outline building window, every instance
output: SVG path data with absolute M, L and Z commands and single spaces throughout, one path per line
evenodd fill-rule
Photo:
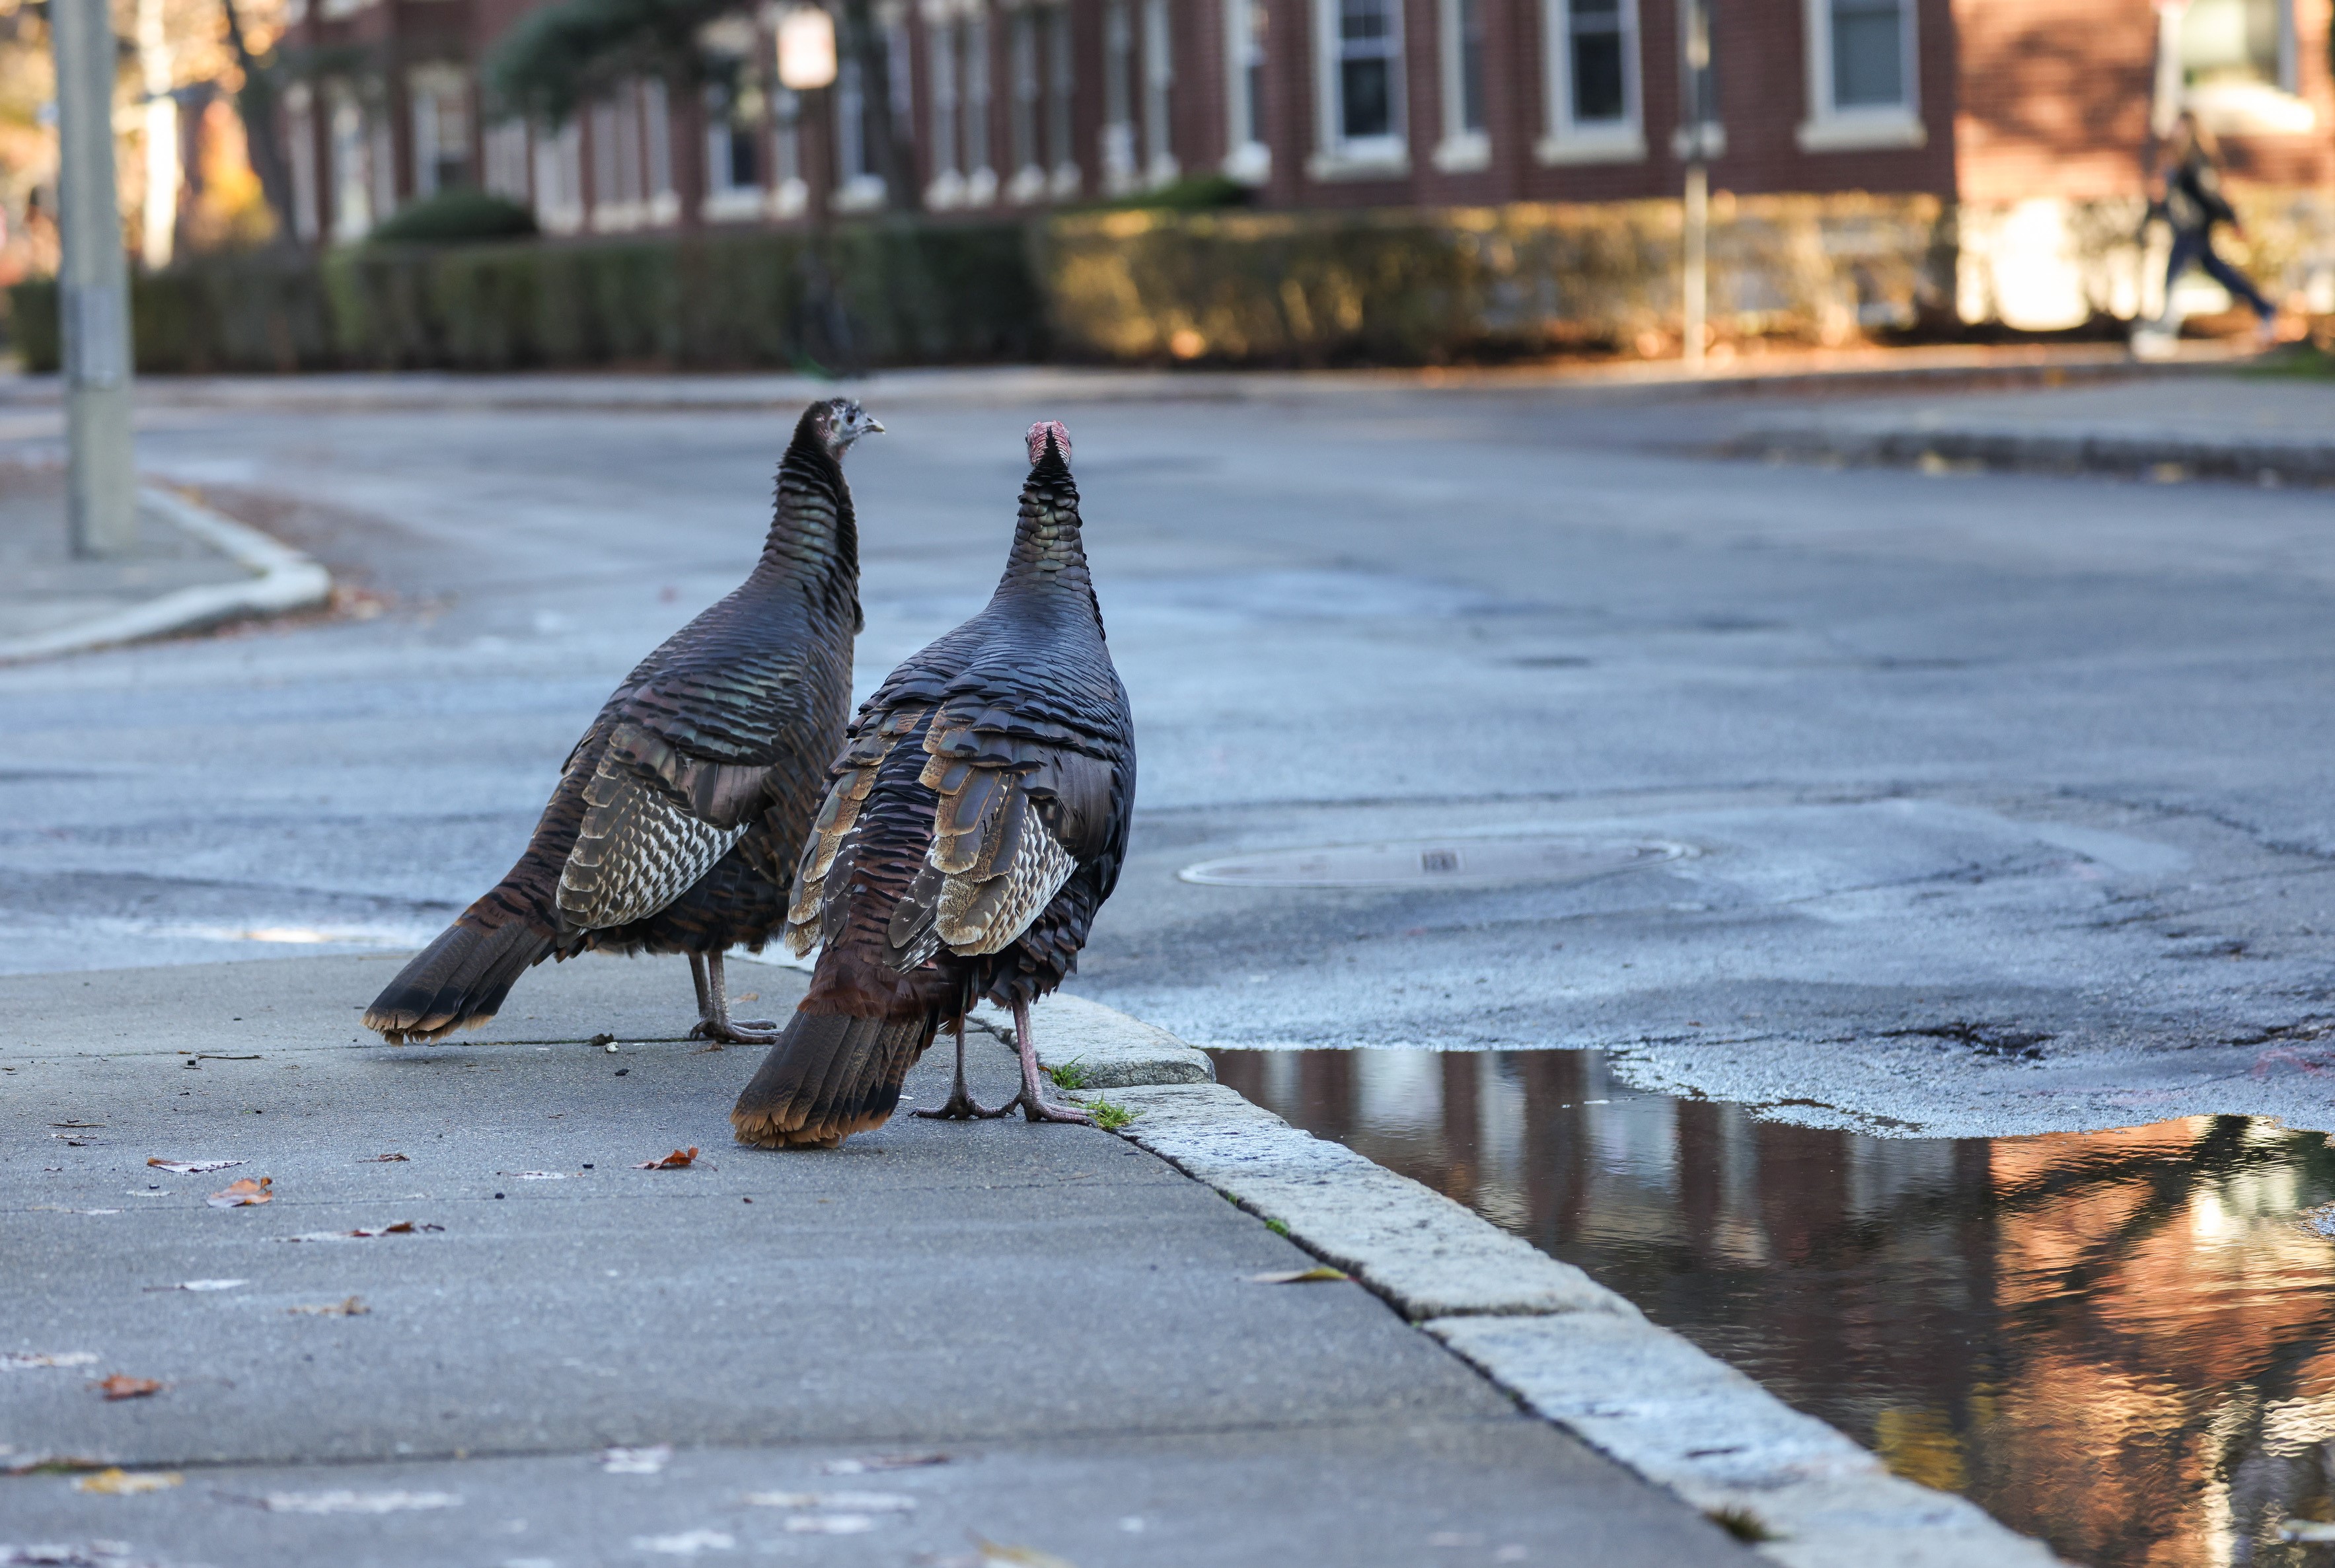
M 706 157 L 707 186 L 703 214 L 712 220 L 760 217 L 763 208 L 764 156 L 762 130 L 766 102 L 759 85 L 753 82 L 742 62 L 732 64 L 732 81 L 714 82 L 705 90 Z
M 286 98 L 294 208 L 292 218 L 296 237 L 304 241 L 314 242 L 321 234 L 314 101 L 309 84 L 296 82 L 286 90 Z
M 363 102 L 363 114 L 366 128 L 368 146 L 367 163 L 371 176 L 373 219 L 379 222 L 395 212 L 400 205 L 397 177 L 397 149 L 395 134 L 385 96 L 385 83 L 373 83 Z
M 1010 122 L 1012 143 L 1009 155 L 1014 174 L 1009 189 L 1010 198 L 1020 203 L 1040 198 L 1047 192 L 1048 181 L 1039 144 L 1039 125 L 1044 92 L 1040 45 L 1041 16 L 1026 6 L 1009 15 L 1009 51 L 1012 89 Z
M 1490 150 L 1485 100 L 1485 12 L 1487 0 L 1441 0 L 1439 53 L 1444 136 L 1435 153 L 1436 166 L 1448 171 L 1487 168 Z
M 528 127 L 522 120 L 504 121 L 486 129 L 482 140 L 484 185 L 489 191 L 523 206 L 529 201 L 528 169 L 529 154 Z
M 1048 138 L 1052 194 L 1059 199 L 1077 195 L 1081 175 L 1075 155 L 1073 110 L 1076 73 L 1071 19 L 1068 4 L 1056 4 L 1045 10 L 1048 61 Z
M 331 229 L 333 239 L 345 242 L 360 238 L 371 228 L 373 218 L 373 181 L 370 170 L 371 160 L 363 110 L 352 88 L 344 82 L 334 81 L 326 84 L 328 185 L 331 195 Z
M 536 214 L 539 226 L 552 233 L 571 233 L 581 227 L 584 220 L 581 122 L 572 120 L 552 132 L 538 129 L 534 140 Z
M 1227 153 L 1224 172 L 1245 183 L 1261 184 L 1270 172 L 1270 154 L 1264 111 L 1264 67 L 1268 15 L 1264 0 L 1224 0 L 1226 40 Z
M 1812 151 L 1917 147 L 1927 141 L 1917 104 L 1914 0 L 1807 0 L 1808 96 L 1812 112 L 1797 131 L 1800 147 Z
M 840 211 L 867 211 L 882 208 L 887 193 L 885 179 L 870 163 L 869 115 L 890 112 L 888 103 L 876 104 L 869 100 L 861 60 L 855 53 L 839 60 L 832 93 L 838 185 L 831 198 L 831 207 Z
M 1145 150 L 1148 155 L 1147 178 L 1155 186 L 1174 180 L 1179 167 L 1173 151 L 1172 123 L 1173 56 L 1168 0 L 1143 0 L 1143 118 Z
M 962 140 L 966 166 L 964 200 L 967 205 L 985 205 L 996 198 L 997 182 L 990 154 L 991 68 L 989 33 L 985 19 L 977 14 L 964 22 L 962 60 L 964 73 Z
M 1399 0 L 1318 0 L 1317 25 L 1323 40 L 1318 91 L 1321 103 L 1320 152 L 1308 167 L 1315 178 L 1384 177 L 1408 168 L 1402 125 L 1402 44 Z
M 2240 134 L 2301 134 L 2316 129 L 2317 116 L 2311 103 L 2298 95 L 2298 41 L 2292 0 L 2194 0 L 2179 16 L 2168 45 L 2178 52 L 2176 65 L 2184 100 L 2214 131 Z
M 415 195 L 421 196 L 472 184 L 470 94 L 468 80 L 459 67 L 419 67 L 409 74 Z
M 1137 183 L 1132 80 L 1134 37 L 1128 0 L 1108 0 L 1104 9 L 1104 110 L 1100 150 L 1105 192 L 1117 195 L 1131 189 Z
M 934 176 L 926 194 L 927 205 L 936 209 L 954 207 L 963 199 L 963 177 L 958 163 L 957 144 L 959 68 L 956 25 L 951 21 L 934 25 L 929 34 L 931 100 L 930 106 L 931 150 Z
M 1639 19 L 1637 0 L 1545 0 L 1547 128 L 1536 151 L 1541 162 L 1551 164 L 1630 161 L 1646 157 L 1640 94 Z

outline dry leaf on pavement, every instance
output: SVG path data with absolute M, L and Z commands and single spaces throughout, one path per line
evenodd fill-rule
M 408 1162 L 409 1157 L 402 1153 L 385 1153 L 373 1157 L 369 1157 L 360 1159 L 357 1163 L 387 1163 Z
M 150 1167 L 160 1168 L 174 1174 L 186 1175 L 204 1174 L 247 1164 L 244 1160 L 227 1159 L 199 1161 L 177 1161 L 150 1157 L 146 1163 Z
M 272 1201 L 272 1177 L 263 1176 L 257 1181 L 247 1178 L 238 1178 L 227 1188 L 206 1198 L 208 1205 L 221 1209 L 264 1205 Z
M 118 1495 L 130 1495 L 170 1489 L 182 1485 L 183 1476 L 180 1473 L 128 1472 L 115 1466 L 86 1476 L 75 1484 L 75 1489 L 86 1493 Z
M 1348 1281 L 1351 1277 L 1342 1271 L 1325 1265 L 1318 1265 L 1305 1270 L 1264 1273 L 1251 1276 L 1251 1282 L 1279 1284 L 1304 1282 L 1326 1282 Z
M 100 1389 L 107 1401 L 115 1401 L 150 1396 L 161 1390 L 165 1385 L 157 1379 L 135 1378 L 117 1373 L 92 1385 Z
M 348 1317 L 368 1314 L 373 1310 L 355 1294 L 340 1302 L 311 1305 L 297 1305 L 286 1309 L 288 1314 Z
M 1034 1548 L 1014 1544 L 993 1543 L 976 1535 L 974 1539 L 984 1568 L 1075 1568 L 1067 1560 Z
M 687 1168 L 693 1165 L 699 1152 L 698 1148 L 693 1146 L 685 1150 L 676 1149 L 667 1156 L 661 1158 L 637 1164 L 632 1168 L 647 1169 L 677 1169 Z

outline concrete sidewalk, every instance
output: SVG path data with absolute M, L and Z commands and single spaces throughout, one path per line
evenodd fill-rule
M 140 489 L 137 548 L 130 555 L 103 558 L 77 557 L 70 547 L 61 467 L 0 464 L 0 663 L 46 656 L 199 628 L 247 615 L 269 615 L 321 605 L 329 599 L 331 579 L 320 566 L 257 532 L 161 489 Z
M 724 1115 L 758 1054 L 674 1040 L 689 1009 L 679 962 L 588 959 L 528 975 L 497 1025 L 454 1046 L 386 1049 L 355 1026 L 395 959 L 325 958 L 0 980 L 0 1080 L 7 1101 L 0 1355 L 53 1360 L 0 1370 L 0 1435 L 10 1465 L 102 1459 L 181 1478 L 144 1495 L 91 1491 L 86 1469 L 0 1478 L 0 1541 L 130 1543 L 129 1561 L 210 1564 L 630 1563 L 726 1553 L 840 1563 L 1728 1563 L 1749 1553 L 1695 1512 L 1540 1420 L 1358 1285 L 1256 1283 L 1314 1260 L 1254 1217 L 1138 1147 L 1092 1128 L 898 1120 L 830 1154 L 772 1156 L 732 1146 Z M 803 982 L 794 971 L 735 966 L 746 1013 L 784 1014 Z M 976 1033 L 977 1088 L 1001 1099 L 1011 1058 Z M 205 1202 L 239 1176 L 270 1183 L 267 1205 L 223 1210 Z M 944 1098 L 946 1057 L 935 1050 L 909 1080 L 917 1104 Z M 97 1379 L 157 1379 L 159 1393 L 108 1401 Z M 607 1466 L 604 1448 L 663 1446 L 674 1453 Z M 187 1176 L 149 1159 L 242 1162 Z M 635 1167 L 695 1145 L 690 1169 Z M 946 1455 L 946 1462 L 883 1469 L 898 1454 Z M 981 1540 L 1054 1556 L 985 1553 Z
M 2172 480 L 2195 477 L 2271 484 L 2335 484 L 2335 380 L 2277 376 L 2185 374 L 2048 390 L 1879 399 L 1749 416 L 1724 445 L 1731 455 L 1942 468 L 1968 467 L 2049 472 L 2104 472 Z

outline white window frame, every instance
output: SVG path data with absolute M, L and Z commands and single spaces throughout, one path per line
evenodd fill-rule
M 1803 151 L 1818 152 L 1920 148 L 1927 144 L 1927 130 L 1922 118 L 1919 82 L 1918 0 L 1899 0 L 1904 101 L 1900 104 L 1841 108 L 1835 104 L 1832 36 L 1833 0 L 1803 0 L 1808 118 L 1797 128 L 1797 142 Z
M 1101 22 L 1103 35 L 1103 121 L 1100 132 L 1100 159 L 1106 195 L 1120 195 L 1137 186 L 1134 64 L 1136 24 L 1130 12 L 1135 0 L 1104 0 Z
M 1465 59 L 1464 11 L 1468 0 L 1439 0 L 1439 53 L 1442 105 L 1443 134 L 1431 160 L 1439 169 L 1450 172 L 1480 170 L 1490 166 L 1490 147 L 1488 103 L 1483 127 L 1470 128 L 1465 122 Z M 1479 25 L 1488 23 L 1486 13 L 1493 0 L 1473 0 L 1478 5 Z M 1480 61 L 1487 77 L 1491 63 L 1488 46 Z M 1488 91 L 1488 81 L 1478 82 L 1478 91 Z
M 1316 181 L 1400 178 L 1410 173 L 1407 100 L 1408 55 L 1402 0 L 1386 0 L 1391 30 L 1390 87 L 1390 131 L 1376 138 L 1346 138 L 1341 128 L 1343 106 L 1340 97 L 1340 79 L 1342 62 L 1342 0 L 1314 0 L 1317 123 L 1316 153 L 1308 160 L 1307 172 Z
M 988 13 L 978 3 L 967 5 L 962 31 L 964 88 L 961 97 L 964 118 L 962 139 L 967 165 L 964 199 L 967 207 L 985 206 L 995 200 L 1000 187 L 994 166 L 991 118 L 993 62 Z
M 496 194 L 524 207 L 531 201 L 529 173 L 530 157 L 528 127 L 524 120 L 510 118 L 484 127 L 480 138 L 480 160 L 484 188 L 491 194 Z
M 2160 62 L 2160 73 L 2169 68 L 2183 106 L 2195 111 L 2210 131 L 2222 135 L 2287 135 L 2310 133 L 2318 128 L 2318 115 L 2309 100 L 2299 95 L 2298 74 L 2301 41 L 2292 0 L 2276 0 L 2274 15 L 2277 32 L 2275 81 L 2218 80 L 2188 84 L 2185 27 L 2190 12 L 2169 23 L 2159 47 L 2173 51 L 2170 62 Z
M 301 240 L 313 243 L 320 237 L 321 227 L 314 95 L 308 82 L 296 82 L 287 88 L 285 98 L 293 187 L 293 223 L 295 234 Z
M 1645 160 L 1648 152 L 1643 128 L 1642 32 L 1639 0 L 1618 0 L 1624 111 L 1618 121 L 1581 121 L 1575 114 L 1573 100 L 1573 0 L 1544 0 L 1544 78 L 1547 121 L 1543 136 L 1536 145 L 1536 160 L 1545 166 L 1637 162 Z
M 578 231 L 584 224 L 581 120 L 572 117 L 555 131 L 538 130 L 533 140 L 536 215 L 539 226 L 549 233 L 568 234 Z
M 455 150 L 467 166 L 474 151 L 475 128 L 470 122 L 470 98 L 469 80 L 460 66 L 437 62 L 411 68 L 407 77 L 409 116 L 412 144 L 414 195 L 418 198 L 431 196 L 441 189 L 438 176 L 441 152 L 446 151 L 439 138 L 446 127 L 449 107 L 462 135 L 462 144 Z
M 768 146 L 759 125 L 741 127 L 733 122 L 734 104 L 717 86 L 710 85 L 703 90 L 706 160 L 705 194 L 700 212 L 708 222 L 749 220 L 761 218 L 765 210 L 765 182 Z M 757 141 L 757 181 L 741 185 L 732 179 L 732 150 L 741 136 Z
M 1045 125 L 1048 155 L 1052 159 L 1050 176 L 1051 194 L 1059 200 L 1078 195 L 1083 176 L 1075 153 L 1075 113 L 1076 63 L 1071 14 L 1067 0 L 1056 0 L 1042 9 L 1044 21 L 1042 37 L 1046 86 Z
M 1253 15 L 1264 0 L 1222 0 L 1226 41 L 1226 156 L 1221 169 L 1226 175 L 1246 185 L 1261 185 L 1269 178 L 1271 164 L 1270 145 L 1261 134 L 1261 107 L 1252 100 L 1250 72 L 1264 62 L 1255 43 Z
M 1032 6 L 1012 6 L 1003 14 L 1007 34 L 1011 101 L 1010 128 L 1013 144 L 1007 155 L 1016 167 L 1006 190 L 1007 199 L 1022 205 L 1043 198 L 1049 189 L 1044 150 L 1045 129 L 1044 15 Z

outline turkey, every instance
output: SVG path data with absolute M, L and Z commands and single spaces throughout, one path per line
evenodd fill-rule
M 936 1117 L 1002 1116 L 1018 1105 L 1030 1120 L 1088 1121 L 1081 1112 L 1051 1105 L 1041 1089 L 1029 1006 L 1071 973 L 1095 914 L 1113 890 L 1125 853 L 1137 776 L 1129 701 L 1109 656 L 1083 549 L 1068 431 L 1049 421 L 1028 431 L 1031 464 L 1005 571 L 986 608 L 900 666 L 858 710 L 798 869 L 786 939 L 799 955 L 824 944 L 809 992 L 732 1112 L 738 1140 L 756 1147 L 835 1147 L 851 1133 L 881 1126 L 896 1108 L 905 1074 L 945 1022 L 955 1031 L 954 1090 Z M 964 1086 L 964 1014 L 983 995 L 1013 1013 L 1021 1092 L 993 1111 L 977 1106 Z
M 526 851 L 509 875 L 402 970 L 363 1020 L 392 1043 L 434 1039 L 490 1020 L 522 972 L 549 955 L 563 960 L 585 950 L 688 953 L 700 1011 L 693 1034 L 721 1041 L 770 1041 L 777 1028 L 729 1019 L 722 954 L 740 943 L 758 950 L 784 923 L 789 879 L 848 715 L 853 638 L 861 626 L 856 521 L 840 460 L 856 440 L 885 428 L 850 399 L 814 402 L 800 418 L 778 472 L 773 520 L 760 560 L 743 585 L 663 644 L 625 678 L 571 752 Z

